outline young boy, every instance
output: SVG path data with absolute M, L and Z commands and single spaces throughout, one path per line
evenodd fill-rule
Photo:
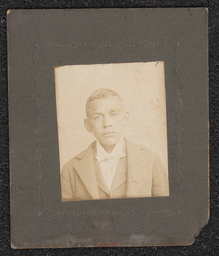
M 107 89 L 97 89 L 88 99 L 86 105 L 86 114 L 87 118 L 83 121 L 88 132 L 92 132 L 96 139 L 87 149 L 69 161 L 64 165 L 61 177 L 62 197 L 63 201 L 85 200 L 98 199 L 121 198 L 141 197 L 162 196 L 169 196 L 169 191 L 168 178 L 160 159 L 158 155 L 152 151 L 142 146 L 134 144 L 123 137 L 124 130 L 127 125 L 129 115 L 125 111 L 121 97 L 114 91 Z

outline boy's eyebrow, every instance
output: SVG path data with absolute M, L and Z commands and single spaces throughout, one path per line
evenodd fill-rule
M 104 115 L 102 113 L 98 112 L 94 112 L 89 116 L 98 115 Z
M 110 112 L 120 112 L 121 110 L 122 109 L 115 108 L 114 109 L 110 109 Z
M 112 108 L 114 109 L 110 109 L 110 113 L 119 112 L 121 112 L 121 109 L 117 108 Z M 95 112 L 95 111 L 92 113 L 88 115 L 90 116 L 99 115 L 103 115 L 103 113 L 99 112 Z

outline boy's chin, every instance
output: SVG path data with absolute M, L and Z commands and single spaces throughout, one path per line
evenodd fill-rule
M 118 141 L 120 139 L 110 139 L 106 140 L 103 140 L 99 142 L 104 145 L 109 146 L 115 145 Z

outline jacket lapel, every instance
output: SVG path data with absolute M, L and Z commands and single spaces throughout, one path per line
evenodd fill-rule
M 110 192 L 110 195 L 112 195 L 114 191 L 124 183 L 126 182 L 126 173 L 127 175 L 126 166 L 126 157 L 122 157 L 119 161 L 112 184 Z
M 75 164 L 75 168 L 79 176 L 87 190 L 93 199 L 98 199 L 100 198 L 99 195 L 95 170 L 94 161 L 94 148 L 95 142 L 94 142 L 88 147 L 89 148 L 77 156 L 75 157 L 82 160 L 80 161 L 79 161 Z
M 144 150 L 144 146 L 138 145 L 132 143 L 126 139 L 125 138 L 126 143 L 127 157 L 128 168 L 127 179 L 127 185 L 126 196 L 128 197 L 132 197 L 147 196 L 146 188 L 145 186 L 148 181 L 146 166 L 147 160 L 145 157 Z M 142 194 L 142 191 L 145 191 L 145 195 Z
M 96 159 L 95 161 L 95 166 L 96 172 L 97 184 L 100 189 L 104 192 L 109 195 L 109 190 L 104 179 L 100 166 L 99 162 Z

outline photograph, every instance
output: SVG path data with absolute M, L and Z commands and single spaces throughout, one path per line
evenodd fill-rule
M 166 105 L 164 62 L 156 62 L 103 64 L 91 65 L 72 65 L 55 67 L 55 77 L 59 146 L 62 201 L 68 201 L 121 198 L 148 197 L 169 196 L 167 142 Z

